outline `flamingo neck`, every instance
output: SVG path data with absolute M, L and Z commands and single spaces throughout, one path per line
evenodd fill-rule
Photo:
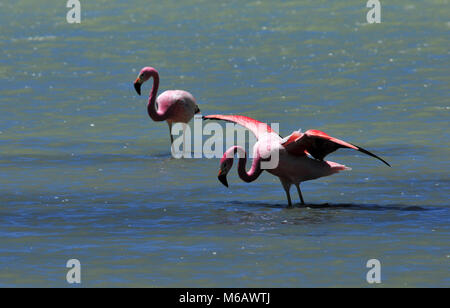
M 239 154 L 238 167 L 238 174 L 241 179 L 246 182 L 252 182 L 256 180 L 262 172 L 261 165 L 261 158 L 258 152 L 256 152 L 256 156 L 253 158 L 252 165 L 249 171 L 247 173 L 246 168 L 247 157 L 246 152 L 242 147 L 236 146 L 231 149 L 233 150 L 235 154 L 237 153 Z
M 159 75 L 157 71 L 152 69 L 151 74 L 152 79 L 153 77 L 153 86 L 149 96 L 149 100 L 147 108 L 150 118 L 154 121 L 163 121 L 167 119 L 167 116 L 158 112 L 156 108 L 156 102 L 157 94 L 159 86 Z

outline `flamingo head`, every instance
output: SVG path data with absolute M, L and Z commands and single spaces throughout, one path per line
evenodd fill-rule
M 136 91 L 140 96 L 141 94 L 141 87 L 143 83 L 150 79 L 153 75 L 154 74 L 158 72 L 153 68 L 151 67 L 144 67 L 140 72 L 138 75 L 138 76 L 134 83 L 134 87 Z
M 218 179 L 225 187 L 229 187 L 227 179 L 227 175 L 231 169 L 233 165 L 233 157 L 228 157 L 227 153 L 225 153 L 225 154 L 221 160 L 220 165 L 220 169 L 218 175 Z

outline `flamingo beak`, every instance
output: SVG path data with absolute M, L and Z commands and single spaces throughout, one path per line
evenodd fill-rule
M 198 114 L 201 112 L 198 106 L 195 107 L 195 112 L 193 113 Z
M 141 95 L 141 87 L 142 83 L 140 79 L 138 78 L 137 78 L 134 83 L 134 87 L 136 91 L 139 94 L 137 95 Z
M 218 175 L 218 179 L 224 186 L 228 188 L 229 186 L 227 180 L 227 174 L 222 172 L 222 170 L 220 170 Z

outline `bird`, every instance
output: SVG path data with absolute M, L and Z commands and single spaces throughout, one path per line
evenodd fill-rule
M 353 149 L 378 159 L 388 166 L 392 167 L 386 161 L 372 153 L 360 147 L 333 137 L 321 131 L 312 129 L 305 132 L 295 131 L 284 139 L 279 135 L 268 125 L 246 116 L 236 115 L 208 115 L 203 117 L 204 120 L 221 120 L 236 123 L 251 131 L 256 137 L 257 141 L 253 148 L 253 159 L 250 170 L 246 172 L 247 153 L 241 146 L 230 147 L 221 158 L 218 179 L 224 186 L 228 187 L 227 175 L 232 168 L 235 155 L 239 155 L 238 168 L 238 176 L 245 182 L 254 182 L 264 170 L 279 178 L 286 193 L 288 207 L 293 207 L 290 192 L 292 184 L 296 187 L 302 206 L 306 205 L 299 185 L 303 182 L 331 175 L 352 168 L 333 162 L 324 160 L 325 156 L 341 148 Z M 262 164 L 269 164 L 272 157 L 276 157 L 275 164 L 266 169 Z
M 141 85 L 153 77 L 153 86 L 150 92 L 147 108 L 148 114 L 152 120 L 157 122 L 164 121 L 168 122 L 172 152 L 174 154 L 173 143 L 172 127 L 174 123 L 183 123 L 183 139 L 185 136 L 186 126 L 195 114 L 199 114 L 200 110 L 193 95 L 187 91 L 181 90 L 168 90 L 157 96 L 159 85 L 159 73 L 154 67 L 145 67 L 140 70 L 137 78 L 134 82 L 134 87 L 138 95 L 141 95 Z M 185 143 L 183 141 L 183 149 Z

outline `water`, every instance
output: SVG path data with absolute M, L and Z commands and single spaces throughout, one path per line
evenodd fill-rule
M 450 286 L 449 129 L 449 1 L 392 1 L 382 4 L 382 24 L 365 24 L 365 1 L 167 1 L 82 1 L 82 24 L 67 24 L 65 2 L 0 1 L 0 171 L 0 286 L 66 286 L 67 259 L 78 258 L 82 265 L 82 286 L 159 286 L 236 287 L 366 286 L 367 260 L 377 257 L 382 263 L 382 286 L 413 287 Z M 351 166 L 353 171 L 303 184 L 303 195 L 310 206 L 306 209 L 287 209 L 284 192 L 277 179 L 267 173 L 251 184 L 242 183 L 233 170 L 228 191 L 217 180 L 218 160 L 171 160 L 167 124 L 151 122 L 146 113 L 146 98 L 135 95 L 132 84 L 141 66 L 154 65 L 161 75 L 161 90 L 180 88 L 194 93 L 204 114 L 238 113 L 269 122 L 279 122 L 282 136 L 300 128 L 317 128 L 373 151 L 392 163 L 392 169 L 373 159 L 345 149 L 331 155 L 329 159 Z

